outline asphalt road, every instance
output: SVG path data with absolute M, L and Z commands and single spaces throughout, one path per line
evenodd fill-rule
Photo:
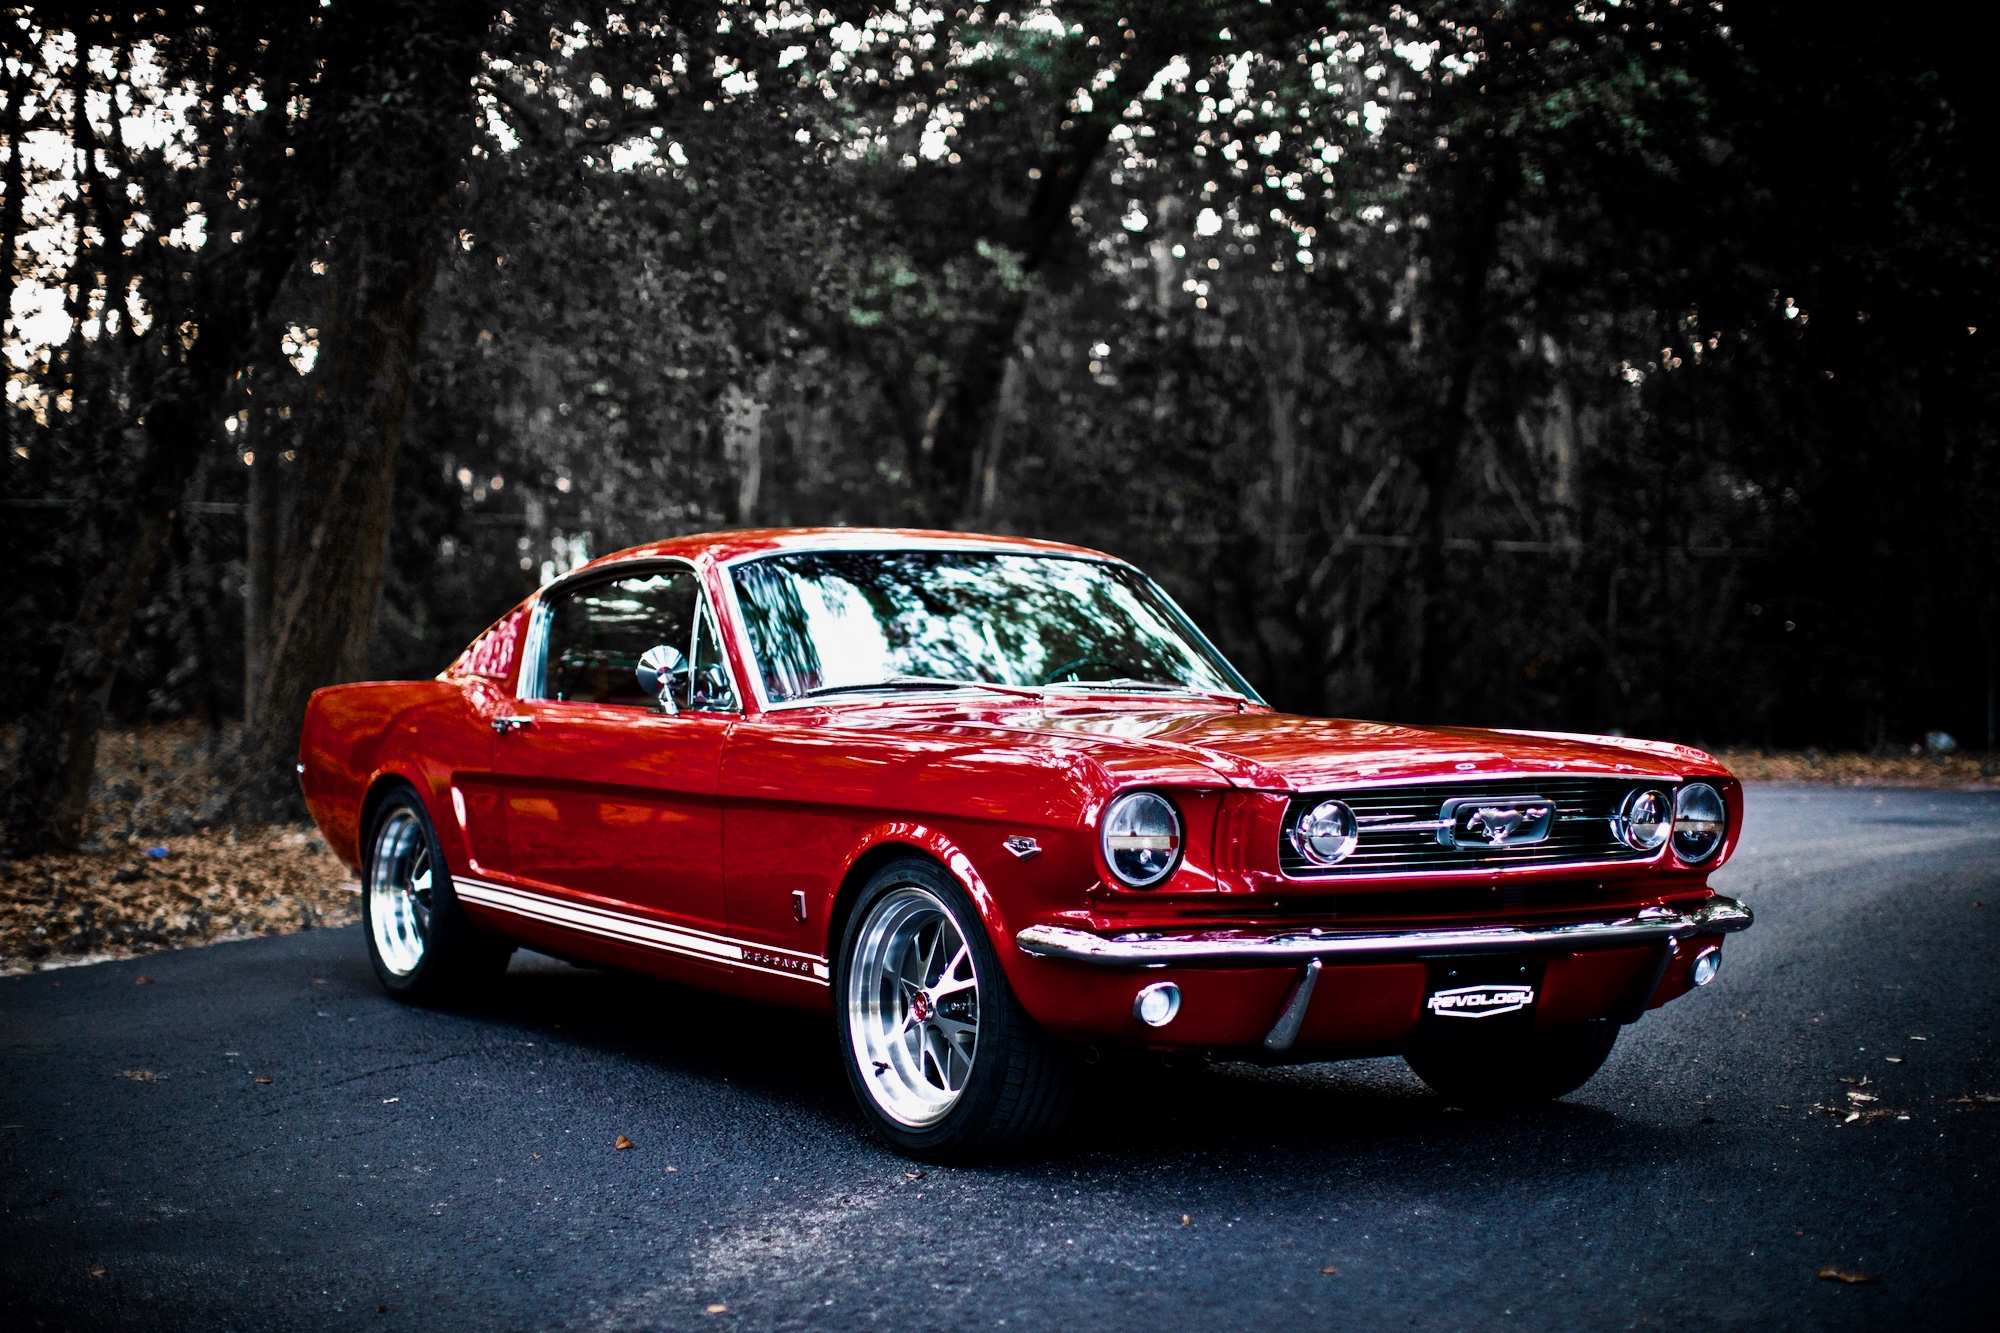
M 413 1011 L 378 992 L 353 928 L 0 980 L 0 1326 L 39 1328 L 643 1329 L 1312 1328 L 1992 1328 L 2000 1317 L 2000 1105 L 1970 1095 L 2000 1093 L 2000 793 L 1763 789 L 1752 794 L 1746 848 L 1717 879 L 1758 911 L 1715 984 L 1628 1029 L 1601 1075 L 1563 1104 L 1490 1118 L 1449 1109 L 1395 1062 L 1100 1076 L 1063 1139 L 1032 1161 L 920 1171 L 865 1137 L 818 1022 L 520 955 L 499 1001 L 476 1013 Z M 1852 1285 L 1816 1277 L 1826 1267 L 1877 1279 Z M 1843 1123 L 1846 1108 L 1889 1114 Z

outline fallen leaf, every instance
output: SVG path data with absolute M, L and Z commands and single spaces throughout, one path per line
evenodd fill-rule
M 1191 1216 L 1187 1214 L 1182 1214 L 1180 1221 L 1180 1225 L 1185 1226 L 1191 1225 Z
M 2000 1103 L 2000 1094 L 1983 1093 L 1974 1095 L 1975 1100 L 1982 1103 L 1993 1104 Z
M 1899 1064 L 1904 1062 L 1904 1057 L 1885 1057 L 1886 1062 Z
M 726 1304 L 718 1303 L 711 1303 L 706 1308 L 706 1313 L 712 1315 L 726 1313 L 728 1308 Z
M 103 1277 L 106 1273 L 106 1268 L 99 1266 L 89 1270 L 89 1275 L 93 1277 Z
M 254 1079 L 255 1083 L 267 1085 L 273 1083 L 272 1078 L 263 1077 Z
M 384 1105 L 397 1103 L 401 1100 L 398 1096 L 389 1098 L 382 1099 L 382 1103 Z
M 924 1178 L 926 1173 L 922 1171 L 914 1171 L 912 1172 L 904 1172 L 906 1179 L 913 1181 Z
M 329 983 L 323 978 L 312 978 L 312 984 L 319 985 L 325 985 Z
M 1320 1270 L 1323 1275 L 1338 1276 L 1340 1270 L 1336 1267 L 1325 1267 Z
M 1817 1277 L 1822 1280 L 1834 1281 L 1846 1284 L 1866 1284 L 1878 1282 L 1879 1278 L 1873 1275 L 1828 1267 L 1819 1270 Z
M 1877 1096 L 1850 1090 L 1844 1095 L 1852 1101 L 1870 1103 L 1880 1100 Z
M 1913 1041 L 1927 1041 L 1928 1037 L 1913 1035 L 1909 1039 Z
M 1850 1111 L 1842 1123 L 1851 1123 L 1861 1118 L 1861 1112 L 1857 1111 Z
M 148 985 L 155 984 L 152 978 L 142 975 L 135 980 L 135 985 Z
M 617 1150 L 628 1150 L 635 1146 L 634 1142 L 627 1135 L 621 1134 L 616 1137 L 613 1147 Z
M 531 1158 L 535 1160 L 540 1160 L 541 1155 L 538 1153 L 532 1153 Z
M 670 1173 L 677 1173 L 677 1166 L 670 1165 L 665 1168 L 665 1170 Z
M 159 1076 L 151 1069 L 130 1069 L 123 1071 L 123 1076 L 133 1081 L 157 1081 Z

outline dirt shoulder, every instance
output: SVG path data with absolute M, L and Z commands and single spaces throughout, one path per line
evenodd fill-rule
M 310 827 L 204 830 L 95 852 L 44 855 L 13 861 L 0 878 L 0 973 L 11 974 L 243 938 L 348 924 L 359 919 L 359 900 L 349 874 Z
M 1715 754 L 1744 782 L 1855 786 L 1880 786 L 2000 790 L 2000 759 L 1975 753 L 1878 755 L 1853 753 L 1825 753 L 1814 750 L 1796 751 L 1716 750 Z

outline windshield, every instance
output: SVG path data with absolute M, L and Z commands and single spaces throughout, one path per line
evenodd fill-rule
M 1058 685 L 1185 689 L 1257 696 L 1147 579 L 1128 567 L 1078 558 L 970 551 L 862 551 L 784 554 L 744 563 L 733 568 L 735 586 L 767 695 L 772 703 L 852 689 L 938 686 L 957 683 L 1018 687 Z

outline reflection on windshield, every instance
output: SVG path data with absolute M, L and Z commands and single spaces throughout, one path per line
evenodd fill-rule
M 888 551 L 785 554 L 748 562 L 733 569 L 735 584 L 767 694 L 773 702 L 911 678 L 1030 686 L 1114 681 L 1256 696 L 1229 666 L 1187 630 L 1181 618 L 1148 581 L 1127 567 L 1076 558 L 962 551 Z

